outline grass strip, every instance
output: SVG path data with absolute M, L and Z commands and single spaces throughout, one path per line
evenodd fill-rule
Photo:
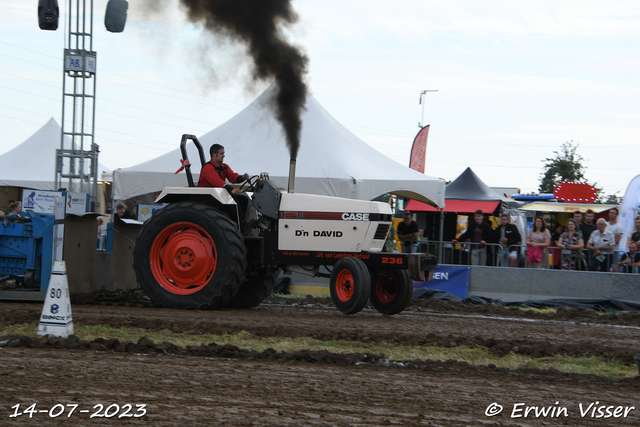
M 207 344 L 214 342 L 219 345 L 231 344 L 243 349 L 261 351 L 271 348 L 279 352 L 292 352 L 304 349 L 315 351 L 324 350 L 335 353 L 368 353 L 385 355 L 389 360 L 398 361 L 421 360 L 434 360 L 443 361 L 450 360 L 463 361 L 472 365 L 487 365 L 492 364 L 498 367 L 514 369 L 521 368 L 557 369 L 562 372 L 585 374 L 591 374 L 613 378 L 629 377 L 639 375 L 636 366 L 628 366 L 618 362 L 610 362 L 594 356 L 588 357 L 572 358 L 560 355 L 552 357 L 538 358 L 511 353 L 503 357 L 494 356 L 484 348 L 455 347 L 451 348 L 428 346 L 409 346 L 380 343 L 367 343 L 348 341 L 323 341 L 305 337 L 294 338 L 284 337 L 256 337 L 246 330 L 235 334 L 211 335 L 192 335 L 167 331 L 148 331 L 141 328 L 122 327 L 116 328 L 99 325 L 85 325 L 74 324 L 74 333 L 78 338 L 89 341 L 99 338 L 115 338 L 121 341 L 137 342 L 141 338 L 146 336 L 155 343 L 170 342 L 179 346 Z M 37 337 L 37 323 L 18 325 L 0 325 L 0 336 L 12 334 Z

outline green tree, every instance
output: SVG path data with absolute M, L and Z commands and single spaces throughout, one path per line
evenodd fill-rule
M 552 193 L 554 186 L 565 180 L 576 181 L 581 181 L 585 180 L 584 173 L 585 169 L 582 163 L 584 160 L 577 152 L 578 144 L 573 145 L 573 139 L 572 141 L 563 143 L 559 151 L 554 151 L 555 158 L 547 158 L 542 161 L 545 162 L 544 171 L 541 175 L 541 182 L 539 188 L 539 193 Z

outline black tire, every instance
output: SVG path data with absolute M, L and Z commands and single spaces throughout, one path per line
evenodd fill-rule
M 332 300 L 337 309 L 345 314 L 354 314 L 362 310 L 365 306 L 368 300 L 370 291 L 370 282 L 369 273 L 366 266 L 362 260 L 351 257 L 347 257 L 338 261 L 335 265 L 332 271 L 330 281 L 330 291 Z
M 266 271 L 259 276 L 251 277 L 242 284 L 234 297 L 227 303 L 226 307 L 230 308 L 249 309 L 259 305 L 271 294 L 281 272 L 278 268 L 275 272 L 271 271 Z
M 384 270 L 375 271 L 371 279 L 371 286 L 370 299 L 371 303 L 376 310 L 382 314 L 391 315 L 402 312 L 409 304 L 413 295 L 413 283 L 406 270 L 396 269 Z
M 134 268 L 139 284 L 156 305 L 170 308 L 193 309 L 217 309 L 222 307 L 235 295 L 244 277 L 247 266 L 245 245 L 237 226 L 223 213 L 206 205 L 190 202 L 181 202 L 169 205 L 158 211 L 145 223 L 138 236 L 134 252 Z

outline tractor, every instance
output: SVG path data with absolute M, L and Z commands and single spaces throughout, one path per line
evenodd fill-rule
M 385 241 L 392 227 L 392 211 L 389 203 L 280 191 L 269 179 L 266 173 L 252 177 L 240 187 L 245 197 L 250 197 L 245 212 L 238 208 L 238 204 L 225 188 L 198 188 L 193 181 L 186 146 L 191 139 L 197 148 L 202 166 L 206 163 L 202 146 L 194 135 L 183 135 L 180 145 L 188 187 L 166 187 L 155 201 L 166 205 L 145 222 L 138 236 L 134 251 L 134 267 L 138 283 L 156 305 L 171 308 L 194 309 L 249 308 L 257 306 L 270 295 L 281 273 L 296 265 L 300 266 L 316 277 L 329 277 L 330 294 L 335 307 L 344 314 L 354 314 L 362 310 L 369 301 L 376 310 L 387 315 L 399 313 L 407 307 L 413 295 L 413 280 L 430 280 L 436 263 L 435 258 L 424 254 L 383 253 Z

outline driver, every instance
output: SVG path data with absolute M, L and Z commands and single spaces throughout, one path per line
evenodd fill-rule
M 201 171 L 198 183 L 198 187 L 224 187 L 231 195 L 240 195 L 240 190 L 233 187 L 225 182 L 228 181 L 237 184 L 247 180 L 250 176 L 246 173 L 240 175 L 234 172 L 227 164 L 223 163 L 225 155 L 225 151 L 223 146 L 219 144 L 213 144 L 210 148 L 210 152 L 211 160 L 204 165 Z
M 238 205 L 240 222 L 244 224 L 244 217 L 247 210 L 249 199 L 245 194 L 241 194 L 240 189 L 234 188 L 226 182 L 227 180 L 232 183 L 240 183 L 245 181 L 250 178 L 247 172 L 241 175 L 234 172 L 227 164 L 223 163 L 225 155 L 225 151 L 223 146 L 219 144 L 213 144 L 210 148 L 210 152 L 211 160 L 202 167 L 198 183 L 198 187 L 212 187 L 225 188 Z

